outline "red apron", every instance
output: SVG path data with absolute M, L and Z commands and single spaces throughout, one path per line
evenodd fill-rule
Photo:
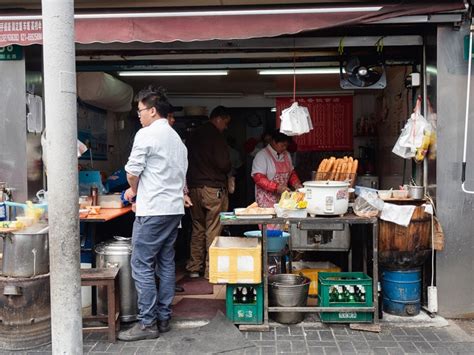
M 264 150 L 272 160 L 275 166 L 276 173 L 274 177 L 271 181 L 281 185 L 287 186 L 292 170 L 292 165 L 289 159 L 289 155 L 285 152 L 283 161 L 277 161 L 272 154 L 268 147 Z M 259 207 L 272 208 L 275 204 L 279 202 L 280 196 L 279 192 L 273 192 L 267 191 L 263 189 L 256 185 L 256 201 Z

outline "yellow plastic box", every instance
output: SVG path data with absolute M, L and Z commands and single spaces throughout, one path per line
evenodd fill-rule
M 316 296 L 318 295 L 318 276 L 319 272 L 340 272 L 342 269 L 330 262 L 313 262 L 300 261 L 296 262 L 292 262 L 292 274 L 302 274 L 310 279 L 311 281 L 309 289 L 309 295 Z
M 226 237 L 219 236 L 215 238 L 209 249 L 209 261 L 210 265 L 209 280 L 210 283 L 251 284 L 256 284 L 261 282 L 262 278 L 262 261 L 261 257 L 262 253 L 260 240 L 256 238 Z

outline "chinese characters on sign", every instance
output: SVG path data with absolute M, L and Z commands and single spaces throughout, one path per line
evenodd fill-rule
M 20 60 L 23 58 L 23 54 L 22 49 L 20 46 L 11 45 L 11 46 L 4 47 L 0 47 L 0 61 L 7 61 Z
M 314 129 L 308 133 L 293 138 L 297 145 L 297 151 L 349 151 L 353 149 L 353 119 L 352 96 L 315 96 L 313 97 L 306 97 L 296 98 L 299 105 L 307 107 L 311 117 Z M 293 102 L 292 98 L 280 97 L 276 99 L 277 119 L 277 125 L 279 128 L 280 120 L 280 115 L 283 109 L 290 107 Z
M 0 47 L 9 46 L 7 45 L 16 44 L 22 45 L 41 44 L 43 37 L 42 30 L 42 20 L 7 20 L 5 21 L 0 21 Z

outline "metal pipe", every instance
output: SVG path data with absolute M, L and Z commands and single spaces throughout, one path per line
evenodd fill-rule
M 47 133 L 46 151 L 48 156 L 47 168 L 48 186 L 48 200 L 50 256 L 51 292 L 52 348 L 52 354 L 83 354 L 82 333 L 80 267 L 79 220 L 78 209 L 77 132 L 75 54 L 74 33 L 74 0 L 42 0 L 43 28 L 43 47 L 45 110 Z
M 428 113 L 427 96 L 426 63 L 426 41 L 422 41 L 424 42 L 423 47 L 423 61 L 422 65 L 423 79 L 423 115 L 427 120 L 428 118 Z M 428 187 L 428 157 L 426 157 L 423 161 L 423 184 L 425 192 L 427 191 Z
M 461 183 L 461 187 L 463 191 L 468 194 L 474 194 L 474 190 L 468 190 L 465 185 L 465 181 L 467 164 L 467 151 L 468 141 L 469 119 L 470 97 L 471 76 L 472 68 L 472 55 L 473 43 L 472 45 L 474 27 L 472 22 L 470 27 L 469 42 L 468 64 L 467 85 L 466 91 L 465 120 L 464 134 L 463 145 L 463 156 L 462 160 Z

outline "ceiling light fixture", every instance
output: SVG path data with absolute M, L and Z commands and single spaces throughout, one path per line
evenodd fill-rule
M 146 76 L 223 76 L 228 75 L 228 70 L 191 70 L 187 71 L 122 71 L 118 72 L 118 76 L 126 76 L 128 77 L 137 76 L 141 77 Z
M 251 9 L 233 10 L 187 11 L 165 12 L 148 12 L 112 13 L 75 14 L 74 19 L 84 19 L 127 18 L 148 18 L 187 17 L 225 16 L 238 16 L 261 15 L 280 15 L 303 14 L 345 13 L 376 12 L 382 9 L 384 6 L 358 6 L 346 7 L 343 6 L 339 7 L 319 7 L 295 8 Z M 0 16 L 0 20 L 35 20 L 42 19 L 41 15 L 19 15 L 15 16 Z
M 340 69 L 336 67 L 331 67 L 329 68 L 307 68 L 285 69 L 266 69 L 258 71 L 259 75 L 291 75 L 295 74 L 299 75 L 314 74 L 340 74 Z

